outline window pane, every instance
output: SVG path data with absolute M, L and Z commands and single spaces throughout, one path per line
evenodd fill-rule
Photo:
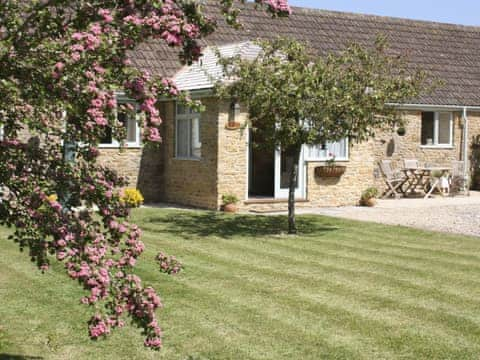
M 433 145 L 434 143 L 434 113 L 432 112 L 422 112 L 421 136 L 421 144 L 424 145 Z
M 128 113 L 119 108 L 118 110 L 117 119 L 126 129 L 126 142 L 129 143 L 136 143 L 137 141 L 137 126 L 135 118 L 134 120 L 134 115 L 130 113 Z
M 337 159 L 347 159 L 347 155 L 348 153 L 347 149 L 348 143 L 348 139 L 347 138 L 333 143 L 329 143 L 322 145 L 311 145 L 305 146 L 305 158 L 310 161 L 324 161 L 332 158 L 331 153 Z
M 201 148 L 200 127 L 200 122 L 198 118 L 194 118 L 192 119 L 191 120 L 191 153 L 193 157 L 201 158 Z
M 294 150 L 292 147 L 287 149 L 282 149 L 281 153 L 281 157 L 280 164 L 281 162 L 280 171 L 280 187 L 283 189 L 289 188 L 290 180 L 290 176 L 293 166 L 295 162 Z M 298 173 L 297 178 L 296 186 L 298 189 Z
M 347 156 L 347 151 L 346 147 L 347 143 L 346 139 L 336 142 L 327 144 L 327 158 L 331 158 L 333 156 L 336 158 L 341 159 L 345 159 Z
M 137 124 L 135 119 L 133 119 L 129 118 L 127 124 L 127 142 L 134 143 L 138 142 L 137 141 Z
M 185 106 L 178 104 L 177 107 L 177 113 L 178 115 L 182 115 L 187 114 L 187 110 L 188 110 Z
M 439 113 L 438 132 L 439 130 L 438 137 L 438 143 L 441 144 L 450 144 L 451 142 L 450 124 L 451 118 L 451 114 L 449 113 Z
M 187 119 L 177 119 L 177 130 L 176 134 L 177 148 L 177 157 L 189 157 L 189 120 Z
M 326 148 L 326 145 L 308 145 L 306 146 L 305 147 L 305 158 L 308 160 L 323 160 L 327 158 L 328 152 Z

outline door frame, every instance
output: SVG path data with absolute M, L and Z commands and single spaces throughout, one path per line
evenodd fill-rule
M 298 176 L 298 182 L 299 186 L 295 192 L 295 198 L 300 199 L 305 199 L 307 194 L 307 162 L 305 161 L 304 146 L 302 147 L 299 159 Z M 280 199 L 284 200 L 288 199 L 288 189 L 281 189 L 280 186 L 280 160 L 281 153 L 279 147 L 275 150 L 274 183 L 274 195 L 273 199 Z M 248 126 L 246 129 L 246 145 L 245 149 L 246 165 L 246 176 L 245 199 L 250 199 L 251 171 L 251 163 L 252 159 L 251 154 L 251 148 L 250 143 L 252 138 Z
M 289 188 L 281 188 L 281 178 L 280 174 L 281 170 L 281 149 L 277 148 L 275 151 L 275 165 L 274 184 L 275 182 L 274 191 L 274 199 L 288 199 L 289 192 Z M 295 191 L 295 198 L 298 199 L 298 198 L 302 199 L 306 197 L 306 164 L 304 160 L 304 146 L 302 146 L 299 158 L 297 180 L 298 185 Z

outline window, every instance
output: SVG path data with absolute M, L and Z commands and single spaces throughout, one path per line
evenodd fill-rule
M 136 117 L 132 114 L 125 111 L 119 106 L 117 109 L 117 119 L 126 129 L 126 134 L 125 145 L 128 147 L 140 147 L 140 130 L 137 121 Z M 113 136 L 112 128 L 106 126 L 104 135 L 100 143 L 100 147 L 119 147 L 119 143 Z M 134 106 L 134 103 L 130 101 L 120 100 L 117 99 L 119 105 L 123 104 L 130 103 Z
M 182 159 L 197 159 L 201 158 L 201 145 L 202 147 L 200 132 L 200 114 L 195 112 L 191 109 L 182 105 L 177 104 L 176 115 L 176 157 Z
M 426 146 L 453 146 L 453 114 L 450 112 L 422 112 L 421 137 L 421 145 Z
M 343 161 L 348 161 L 348 145 L 349 143 L 347 138 L 340 141 L 329 143 L 322 145 L 305 145 L 304 147 L 305 161 L 323 161 L 331 159 L 335 157 L 336 160 Z

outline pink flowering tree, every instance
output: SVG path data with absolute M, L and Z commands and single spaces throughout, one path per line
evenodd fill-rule
M 140 278 L 133 274 L 133 269 L 144 248 L 139 227 L 128 221 L 130 209 L 122 200 L 118 190 L 126 185 L 125 179 L 95 161 L 98 155 L 97 146 L 107 130 L 111 128 L 116 139 L 123 140 L 125 131 L 115 116 L 117 109 L 115 93 L 121 90 L 138 103 L 138 109 L 126 108 L 125 111 L 137 111 L 141 122 L 143 138 L 147 144 L 161 141 L 159 129 L 161 121 L 156 101 L 161 97 L 175 97 L 191 106 L 200 106 L 178 91 L 173 82 L 137 70 L 130 65 L 128 55 L 139 43 L 152 38 L 180 48 L 180 60 L 189 63 L 202 53 L 197 41 L 215 30 L 215 23 L 205 15 L 197 2 L 174 0 L 107 0 L 85 1 L 52 0 L 32 1 L 0 0 L 0 124 L 2 131 L 0 142 L 0 224 L 14 227 L 12 238 L 44 272 L 48 269 L 51 257 L 63 262 L 67 273 L 85 289 L 87 295 L 80 301 L 93 309 L 88 328 L 91 338 L 96 339 L 108 335 L 115 327 L 121 327 L 128 318 L 145 333 L 145 345 L 158 350 L 161 346 L 161 331 L 154 312 L 162 304 L 154 288 L 144 286 Z M 290 10 L 285 0 L 255 0 L 256 4 L 276 16 L 288 15 Z M 216 0 L 230 25 L 237 25 L 238 6 L 243 0 Z

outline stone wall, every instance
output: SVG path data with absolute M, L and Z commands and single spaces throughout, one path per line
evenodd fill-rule
M 218 102 L 213 99 L 201 99 L 207 110 L 201 115 L 200 126 L 200 137 L 202 145 L 201 153 L 201 159 L 176 159 L 175 154 L 175 102 L 165 102 L 162 107 L 162 117 L 165 121 L 161 132 L 163 140 L 161 147 L 161 165 L 162 178 L 159 184 L 160 200 L 166 202 L 186 205 L 195 207 L 216 209 L 218 207 L 217 182 L 218 116 Z
M 160 185 L 162 171 L 160 165 L 161 154 L 160 149 L 151 147 L 142 147 L 140 148 L 121 149 L 115 148 L 100 148 L 99 163 L 107 166 L 115 170 L 121 175 L 127 177 L 129 182 L 129 187 L 139 188 L 147 203 L 154 203 L 161 200 Z
M 389 159 L 397 166 L 403 166 L 402 159 L 416 159 L 422 162 L 426 162 L 441 165 L 450 165 L 451 161 L 460 159 L 462 148 L 462 136 L 461 113 L 454 113 L 453 140 L 453 147 L 427 147 L 421 145 L 421 111 L 409 111 L 402 114 L 405 124 L 406 131 L 404 136 L 400 136 L 395 132 L 382 132 L 377 135 L 374 141 L 375 145 L 374 149 L 376 159 Z
M 367 188 L 374 185 L 374 177 L 375 159 L 373 149 L 374 145 L 372 141 L 356 144 L 350 144 L 349 153 L 349 160 L 344 162 L 337 162 L 338 165 L 346 165 L 346 172 L 339 178 L 320 178 L 315 175 L 315 167 L 326 164 L 321 162 L 309 162 L 307 165 L 307 198 L 309 202 L 303 205 L 319 207 L 324 206 L 334 206 L 353 205 L 357 204 L 363 191 Z
M 126 176 L 128 179 L 130 187 L 137 187 L 139 176 L 140 165 L 143 149 L 141 148 L 128 149 L 108 148 L 100 148 L 100 155 L 98 159 L 99 163 L 117 171 L 122 176 Z
M 246 129 L 247 115 L 246 109 L 242 108 L 240 114 L 235 120 L 241 127 L 236 129 L 226 129 L 229 118 L 229 102 L 212 99 L 202 99 L 207 109 L 202 115 L 200 128 L 202 145 L 202 158 L 198 160 L 181 160 L 175 158 L 175 103 L 165 102 L 162 107 L 162 116 L 164 123 L 161 130 L 163 141 L 159 149 L 127 149 L 123 151 L 116 149 L 102 149 L 100 159 L 130 178 L 132 185 L 140 189 L 148 201 L 153 202 L 161 201 L 203 208 L 218 209 L 221 205 L 221 197 L 225 194 L 233 194 L 241 200 L 239 206 L 242 210 L 267 209 L 286 210 L 286 202 L 273 202 L 269 204 L 246 204 L 248 187 L 248 130 Z M 379 174 L 377 162 L 382 159 L 391 159 L 397 166 L 402 166 L 402 159 L 414 159 L 435 164 L 449 165 L 452 160 L 460 160 L 462 153 L 463 131 L 460 111 L 454 114 L 454 145 L 449 148 L 423 148 L 420 143 L 421 131 L 421 112 L 417 111 L 404 112 L 406 134 L 400 137 L 396 132 L 381 132 L 371 141 L 359 144 L 350 144 L 349 160 L 338 164 L 348 166 L 345 174 L 337 179 L 318 178 L 315 174 L 315 167 L 325 164 L 321 162 L 306 162 L 307 201 L 298 202 L 298 207 L 353 205 L 357 203 L 363 190 L 374 185 L 383 190 L 384 184 Z M 472 166 L 478 167 L 480 162 L 474 161 L 471 144 L 480 134 L 480 113 L 469 113 L 469 155 Z
M 421 145 L 421 111 L 408 111 L 403 113 L 406 132 L 404 136 L 400 136 L 395 132 L 385 132 L 378 134 L 374 141 L 374 145 L 375 158 L 377 162 L 382 159 L 391 159 L 394 166 L 403 167 L 402 159 L 414 159 L 431 164 L 450 166 L 452 161 L 457 160 L 463 160 L 463 121 L 461 112 L 454 112 L 453 137 L 453 146 L 449 147 L 426 147 Z M 469 122 L 468 156 L 471 164 L 476 164 L 473 160 L 472 145 L 473 139 L 480 135 L 480 114 L 472 112 L 468 114 Z M 385 187 L 377 167 L 375 172 L 376 184 L 381 188 Z
M 228 122 L 229 102 L 220 102 L 219 110 L 218 133 L 219 137 L 218 158 L 218 205 L 221 205 L 221 195 L 226 194 L 234 194 L 240 199 L 239 208 L 243 210 L 257 210 L 262 211 L 270 209 L 281 210 L 286 209 L 286 202 L 256 203 L 251 204 L 247 199 L 248 185 L 248 131 L 245 127 L 248 117 L 246 109 L 242 107 L 240 115 L 234 120 L 240 124 L 240 129 L 233 130 L 225 129 Z M 374 166 L 375 162 L 373 141 L 369 143 L 350 145 L 349 161 L 338 163 L 347 165 L 347 169 L 344 175 L 338 179 L 320 179 L 314 175 L 315 167 L 325 164 L 321 162 L 310 162 L 306 163 L 307 201 L 297 202 L 297 207 L 328 206 L 353 205 L 357 203 L 363 190 L 374 184 Z
M 220 206 L 222 202 L 222 195 L 231 194 L 235 196 L 242 201 L 246 199 L 248 183 L 248 165 L 247 161 L 248 147 L 248 130 L 246 127 L 248 116 L 246 109 L 242 108 L 239 115 L 235 120 L 241 127 L 237 129 L 226 129 L 228 123 L 230 104 L 226 100 L 219 103 L 218 140 L 218 205 Z
M 391 159 L 395 166 L 403 167 L 403 159 L 417 159 L 422 162 L 450 166 L 452 160 L 462 160 L 463 142 L 462 112 L 454 112 L 453 137 L 453 146 L 440 148 L 426 147 L 421 146 L 421 111 L 407 111 L 402 114 L 404 117 L 406 134 L 400 137 L 395 131 L 385 131 L 378 133 L 374 140 L 358 144 L 350 144 L 349 161 L 337 163 L 348 166 L 345 173 L 341 178 L 319 178 L 315 176 L 315 167 L 325 164 L 321 162 L 307 162 L 307 202 L 298 202 L 297 207 L 307 207 L 353 205 L 358 203 L 361 193 L 370 186 L 377 186 L 381 191 L 386 187 L 378 169 L 378 161 L 384 159 Z M 468 147 L 470 164 L 478 169 L 480 165 L 480 149 L 472 153 L 472 144 L 476 139 L 480 141 L 480 113 L 469 113 L 469 143 Z M 250 204 L 241 208 L 265 210 L 269 207 L 276 210 L 286 210 L 286 203 L 273 202 L 269 204 Z
M 118 148 L 101 148 L 99 161 L 104 164 L 116 170 L 120 174 L 128 177 L 131 187 L 137 187 L 142 193 L 147 203 L 167 202 L 203 208 L 218 208 L 217 182 L 218 116 L 218 104 L 216 100 L 210 99 L 202 99 L 207 109 L 201 116 L 200 127 L 200 136 L 202 144 L 202 154 L 201 159 L 176 159 L 175 154 L 175 102 L 166 102 L 161 105 L 161 114 L 163 121 L 161 129 L 162 142 L 158 147 L 152 146 L 119 150 Z

